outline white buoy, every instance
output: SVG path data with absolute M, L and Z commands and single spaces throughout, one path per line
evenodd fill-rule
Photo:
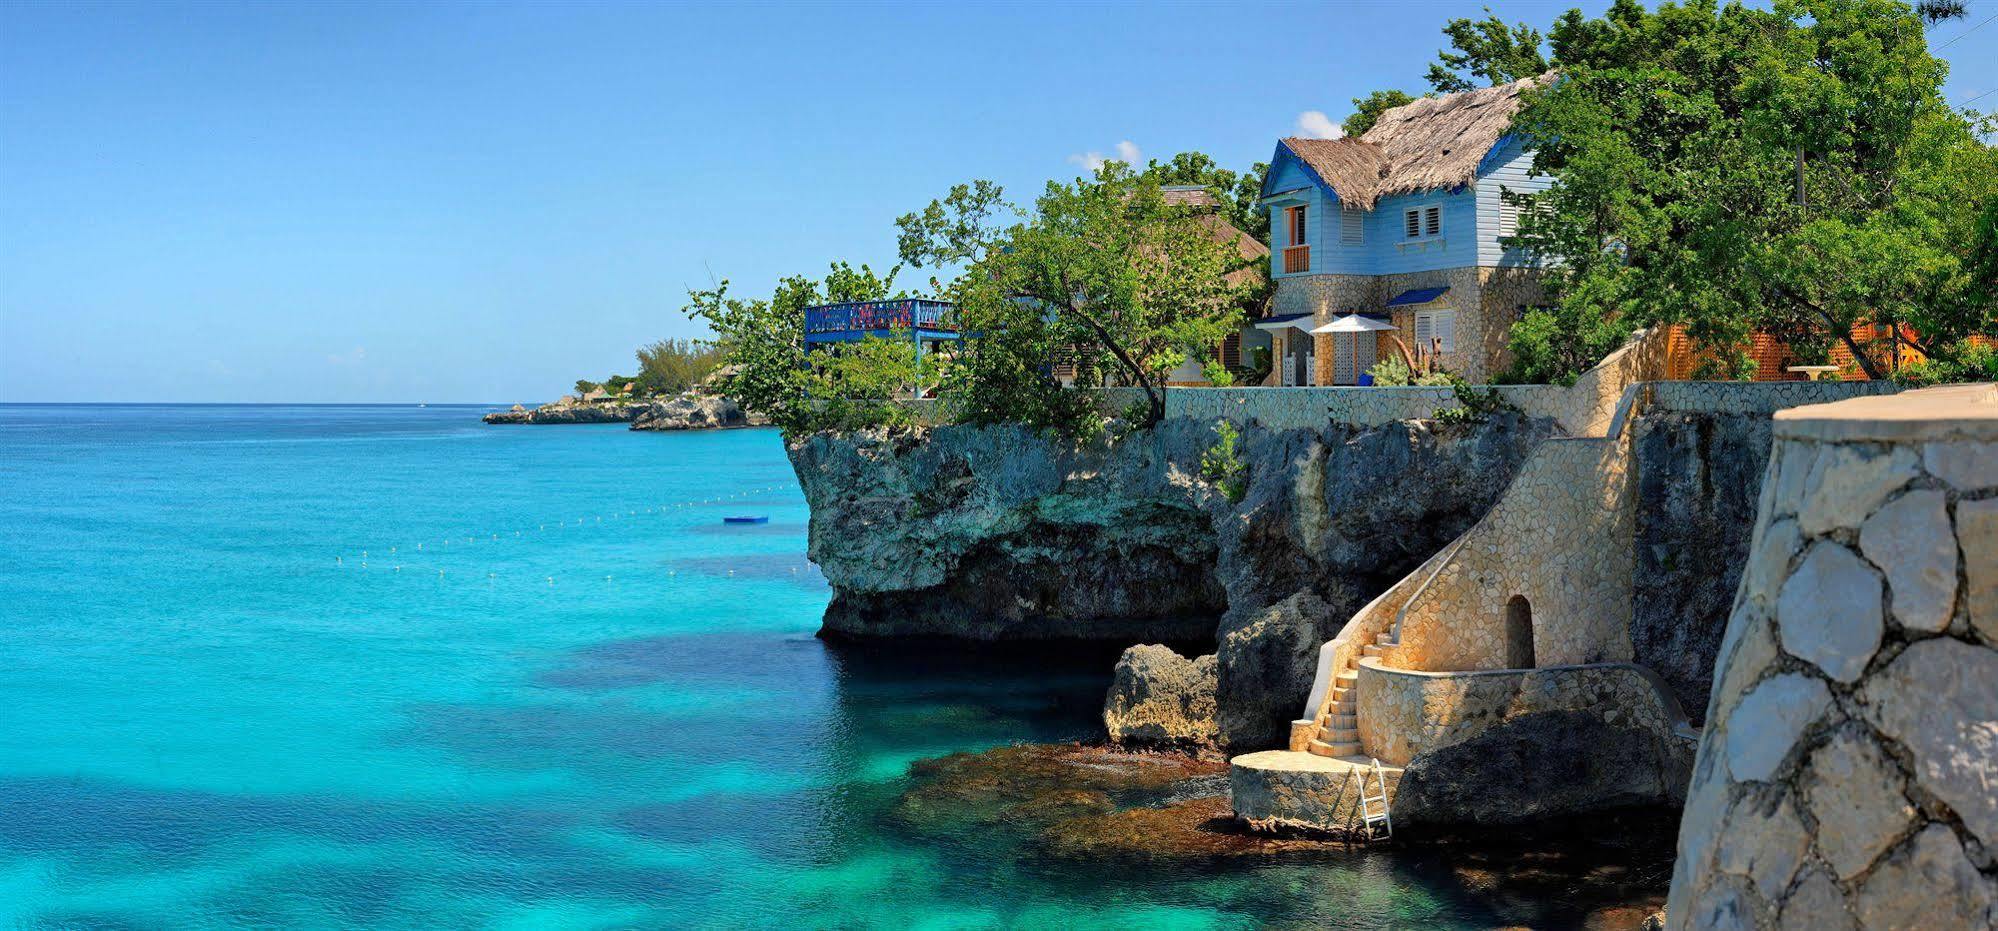
M 417 543 L 417 548 L 420 552 L 421 551 L 423 547 L 423 543 L 419 543 L 418 545 Z
M 547 583 L 552 585 L 554 581 L 551 575 L 550 577 L 547 577 Z
M 396 565 L 393 567 L 394 571 L 399 572 L 401 567 L 399 566 L 401 565 Z
M 342 557 L 336 555 L 336 564 L 342 564 L 343 562 Z

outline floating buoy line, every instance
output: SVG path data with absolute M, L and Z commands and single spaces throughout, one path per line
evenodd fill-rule
M 792 486 L 779 484 L 739 491 L 713 497 L 666 503 L 639 509 L 630 509 L 555 521 L 537 521 L 531 530 L 525 526 L 465 535 L 459 547 L 460 552 L 479 544 L 525 539 L 527 534 L 540 534 L 587 526 L 595 530 L 608 516 L 612 521 L 648 516 L 666 516 L 710 505 L 723 504 L 746 497 L 784 491 Z M 352 570 L 384 569 L 399 574 L 404 570 L 435 569 L 437 578 L 444 580 L 452 578 L 452 570 L 434 565 L 420 565 L 400 558 L 406 544 L 388 546 L 385 559 L 380 550 L 359 550 L 358 555 L 339 553 L 333 555 L 333 568 Z M 457 538 L 454 534 L 434 541 L 417 541 L 409 551 L 429 555 L 443 555 Z M 489 585 L 499 580 L 499 572 L 487 570 L 485 580 Z M 556 586 L 557 577 L 544 575 L 544 585 Z M 604 583 L 614 582 L 613 574 L 605 574 Z M 677 576 L 677 570 L 669 568 L 667 576 Z M 735 569 L 725 571 L 728 577 L 736 576 Z M 370 552 L 375 553 L 371 567 Z M 794 566 L 791 571 L 794 576 L 798 571 Z

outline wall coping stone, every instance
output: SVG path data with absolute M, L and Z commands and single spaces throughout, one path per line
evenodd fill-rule
M 1998 384 L 1986 383 L 1921 389 L 1893 395 L 1861 397 L 1776 412 L 1774 429 L 1776 437 L 1837 443 L 1850 442 L 1907 442 L 1957 438 L 1998 442 Z

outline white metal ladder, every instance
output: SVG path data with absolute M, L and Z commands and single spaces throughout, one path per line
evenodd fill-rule
M 1379 794 L 1368 795 L 1368 771 L 1362 771 L 1360 810 L 1368 840 L 1389 839 L 1392 835 L 1392 825 L 1385 776 L 1377 758 L 1370 758 L 1372 781 Z M 1379 805 L 1378 812 L 1371 808 L 1375 804 Z

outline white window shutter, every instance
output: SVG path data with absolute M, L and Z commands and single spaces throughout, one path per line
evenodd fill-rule
M 1361 244 L 1364 240 L 1364 213 L 1358 210 L 1341 209 L 1341 239 L 1344 244 Z
M 1441 235 L 1440 207 L 1432 206 L 1427 208 L 1425 212 L 1426 230 L 1426 235 L 1431 236 Z
M 1454 338 L 1454 327 L 1455 315 L 1454 311 L 1439 311 L 1434 316 L 1432 324 L 1433 334 L 1440 342 L 1440 351 L 1446 353 L 1454 353 L 1456 350 Z
M 1405 215 L 1405 222 L 1406 238 L 1419 238 L 1421 234 L 1421 218 L 1419 210 L 1406 210 Z

